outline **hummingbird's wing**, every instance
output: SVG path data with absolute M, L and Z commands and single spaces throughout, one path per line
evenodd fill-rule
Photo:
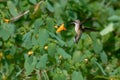
M 83 26 L 82 27 L 82 31 L 100 31 L 96 29 L 95 30 L 95 26 L 94 28 L 90 28 Z

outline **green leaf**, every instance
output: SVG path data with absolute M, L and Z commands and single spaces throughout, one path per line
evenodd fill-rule
M 7 40 L 9 37 L 14 35 L 15 27 L 15 25 L 13 24 L 2 24 L 0 28 L 0 37 L 4 39 L 2 40 Z
M 56 50 L 56 44 L 54 43 L 49 43 L 48 48 L 48 54 L 53 57 L 55 56 Z
M 48 32 L 46 29 L 40 29 L 38 36 L 38 42 L 41 47 L 42 47 L 46 44 L 49 37 Z
M 74 12 L 70 10 L 67 10 L 66 13 L 67 14 L 69 18 L 74 20 L 77 19 L 77 14 Z
M 61 55 L 64 59 L 71 59 L 71 57 L 68 53 L 64 51 L 65 50 L 59 47 L 57 47 L 57 53 Z
M 18 16 L 18 12 L 13 2 L 11 1 L 7 1 L 7 5 L 10 12 L 13 17 L 14 15 L 14 17 Z
M 11 65 L 9 65 L 8 70 L 9 68 L 8 72 L 8 75 L 12 74 L 15 68 L 13 64 Z
M 51 32 L 55 32 L 55 30 L 54 25 L 55 27 L 54 19 L 49 17 L 47 18 L 46 19 L 46 23 L 47 25 L 46 26 L 47 30 Z
M 38 2 L 35 0 L 29 0 L 32 4 L 36 4 Z
M 0 45 L 1 47 L 3 43 L 1 42 L 3 41 L 0 41 Z
M 74 39 L 72 38 L 73 39 L 69 39 L 67 42 L 67 46 L 70 47 L 74 45 Z
M 26 71 L 25 72 L 26 76 L 30 75 L 31 73 L 34 69 L 37 62 L 37 58 L 33 56 L 30 56 L 30 57 L 27 55 L 25 55 L 25 61 L 24 66 Z
M 72 74 L 72 80 L 84 80 L 84 79 L 81 72 L 74 71 Z
M 119 75 L 120 69 L 120 65 L 118 68 L 114 69 L 115 70 L 111 72 L 111 76 L 113 76 L 117 74 Z M 119 78 L 118 80 L 120 79 L 120 75 Z
M 31 35 L 32 37 L 32 32 L 30 32 L 26 33 L 23 37 L 23 42 L 22 46 L 28 49 L 30 49 L 32 46 Z
M 56 73 L 55 75 L 54 73 L 53 80 L 67 80 L 65 75 L 62 73 Z
M 104 29 L 99 33 L 103 36 L 113 31 L 114 30 L 113 27 L 114 26 L 113 23 L 109 23 L 109 25 L 104 28 Z
M 102 61 L 102 63 L 107 64 L 108 61 L 106 53 L 103 51 L 104 52 L 100 53 L 100 57 Z
M 47 3 L 47 8 L 50 12 L 54 12 L 54 8 L 48 1 Z
M 76 51 L 76 53 L 75 51 L 72 58 L 75 63 L 78 62 L 82 61 L 81 60 L 82 55 L 81 52 L 77 51 L 79 52 Z
M 93 48 L 96 53 L 100 54 L 103 48 L 103 47 L 102 43 L 98 40 L 96 41 L 94 41 L 93 44 Z
M 103 74 L 103 75 L 107 75 L 106 74 L 103 68 L 99 63 L 95 61 L 95 63 L 99 68 Z
M 14 35 L 15 29 L 15 24 L 9 23 L 10 24 L 6 24 L 4 25 L 6 30 L 9 30 L 7 31 L 11 34 L 9 35 Z
M 0 30 L 0 36 L 3 40 L 7 40 L 10 36 L 9 32 L 5 31 L 7 30 L 1 29 Z
M 10 49 L 10 54 L 13 55 L 16 53 L 16 47 L 14 46 L 13 45 Z
M 59 45 L 64 46 L 66 43 L 53 33 L 49 32 L 49 35 L 53 38 L 57 39 L 59 43 Z
M 53 80 L 67 80 L 65 76 L 62 74 L 56 74 L 53 78 Z
M 37 37 L 36 39 L 36 34 L 33 34 L 32 39 L 32 45 L 37 46 L 39 46 L 39 43 Z
M 17 77 L 21 74 L 23 70 L 20 70 L 20 71 L 16 73 L 15 77 Z
M 37 28 L 38 31 L 38 28 L 42 25 L 43 25 L 44 22 L 43 21 L 41 18 L 39 18 L 35 20 L 34 23 L 34 27 Z
M 98 36 L 93 32 L 91 32 L 90 35 L 91 39 L 94 41 L 98 40 L 97 39 L 96 37 Z
M 110 21 L 120 21 L 120 16 L 114 15 L 112 16 L 111 16 L 107 19 Z
M 96 38 L 96 34 L 94 33 L 90 33 L 91 38 L 92 39 L 93 47 L 93 48 L 95 52 L 100 54 L 103 48 L 103 44 L 101 43 L 99 39 Z
M 44 55 L 40 57 L 39 61 L 36 65 L 36 68 L 38 68 L 42 70 L 46 68 L 47 60 L 48 60 L 48 56 L 49 55 L 45 54 Z
M 4 79 L 2 77 L 4 76 L 0 75 L 0 80 Z

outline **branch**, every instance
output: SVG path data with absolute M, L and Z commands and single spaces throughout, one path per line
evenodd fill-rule
M 14 22 L 18 20 L 23 16 L 29 13 L 31 11 L 29 10 L 25 11 L 25 12 L 20 14 L 17 16 L 10 19 L 11 22 Z M 39 1 L 36 5 L 35 9 L 34 7 L 34 12 L 36 12 L 38 8 L 38 6 L 44 1 Z
M 11 22 L 14 22 L 21 18 L 23 16 L 29 13 L 31 11 L 29 10 L 25 11 L 24 13 L 22 13 L 19 15 L 10 19 Z

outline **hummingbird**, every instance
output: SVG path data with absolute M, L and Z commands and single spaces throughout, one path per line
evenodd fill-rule
M 74 42 L 77 43 L 78 43 L 80 38 L 81 38 L 83 32 L 88 31 L 99 31 L 91 28 L 89 28 L 85 27 L 82 22 L 79 21 L 81 20 L 74 20 L 76 21 L 72 22 L 72 24 L 75 24 L 75 30 L 76 34 L 74 38 Z

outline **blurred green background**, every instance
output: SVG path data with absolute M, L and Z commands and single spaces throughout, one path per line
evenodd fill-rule
M 41 0 L 43 1 L 37 0 L 0 0 L 0 80 L 120 80 L 120 0 Z M 100 31 L 96 32 L 87 32 L 83 34 L 78 44 L 74 44 L 74 35 L 75 37 L 74 25 L 69 24 L 76 19 L 83 21 L 89 19 L 83 24 L 86 26 L 96 28 Z M 56 33 L 57 28 L 56 30 L 55 26 L 61 26 L 59 25 L 64 24 L 67 30 Z

